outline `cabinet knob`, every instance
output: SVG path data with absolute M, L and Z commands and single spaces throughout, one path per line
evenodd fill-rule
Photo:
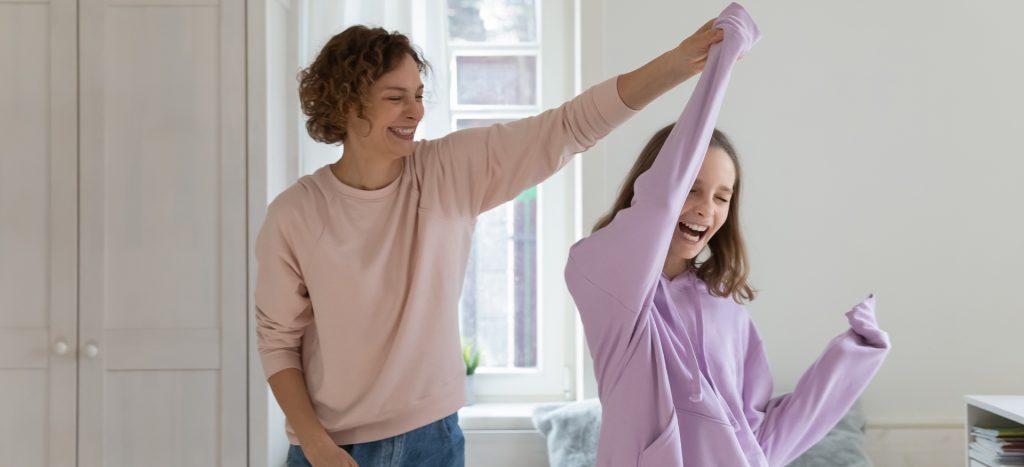
M 68 353 L 69 347 L 65 340 L 62 339 L 55 342 L 53 346 L 53 350 L 56 355 L 65 355 Z
M 87 357 L 91 358 L 95 358 L 99 354 L 99 350 L 97 345 L 91 343 L 84 346 L 84 352 Z

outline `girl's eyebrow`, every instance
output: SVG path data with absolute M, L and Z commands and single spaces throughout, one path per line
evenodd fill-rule
M 726 186 L 721 186 L 715 189 L 725 191 L 730 193 L 734 190 L 730 187 Z M 701 187 L 704 185 L 698 180 L 697 180 L 693 183 L 692 187 L 696 188 L 697 187 Z

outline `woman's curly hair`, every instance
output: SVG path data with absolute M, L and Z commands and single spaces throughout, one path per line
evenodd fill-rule
M 303 113 L 307 116 L 306 127 L 311 137 L 317 141 L 330 144 L 340 144 L 347 138 L 348 110 L 354 108 L 357 118 L 365 118 L 364 111 L 367 105 L 368 91 L 375 81 L 399 64 L 406 54 L 412 57 L 421 73 L 428 69 L 429 65 L 404 34 L 357 25 L 348 28 L 330 39 L 310 66 L 299 73 L 299 95 Z

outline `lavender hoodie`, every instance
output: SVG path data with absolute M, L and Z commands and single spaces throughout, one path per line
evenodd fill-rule
M 783 466 L 821 439 L 850 407 L 879 368 L 890 346 L 888 335 L 876 326 L 873 295 L 846 313 L 851 329 L 833 339 L 819 358 L 799 380 L 792 393 L 772 398 L 772 379 L 759 335 L 746 310 L 730 299 L 712 296 L 703 282 L 690 272 L 669 280 L 660 271 L 682 207 L 702 163 L 733 66 L 739 55 L 753 47 L 761 33 L 743 8 L 733 3 L 722 12 L 715 24 L 726 32 L 723 42 L 711 48 L 706 66 L 691 98 L 651 168 L 636 180 L 631 207 L 620 211 L 609 225 L 572 246 L 565 274 L 567 284 L 579 310 L 593 358 L 603 412 L 597 466 L 686 467 L 715 466 Z

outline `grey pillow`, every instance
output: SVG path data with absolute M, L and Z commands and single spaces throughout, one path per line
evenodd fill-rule
M 596 463 L 596 454 L 600 428 L 601 408 L 597 399 L 588 399 L 581 402 L 540 404 L 536 407 L 533 414 L 534 426 L 547 438 L 549 463 L 550 467 L 593 467 Z M 858 401 L 825 437 L 786 467 L 873 467 L 864 447 L 864 417 Z
M 789 467 L 872 467 L 873 465 L 865 449 L 865 418 L 858 400 L 848 412 L 824 438 L 787 466 Z
M 553 467 L 593 467 L 596 463 L 596 457 L 601 421 L 601 407 L 598 399 L 589 399 L 578 402 L 542 404 L 534 409 L 533 417 L 534 426 L 547 438 L 549 465 Z

